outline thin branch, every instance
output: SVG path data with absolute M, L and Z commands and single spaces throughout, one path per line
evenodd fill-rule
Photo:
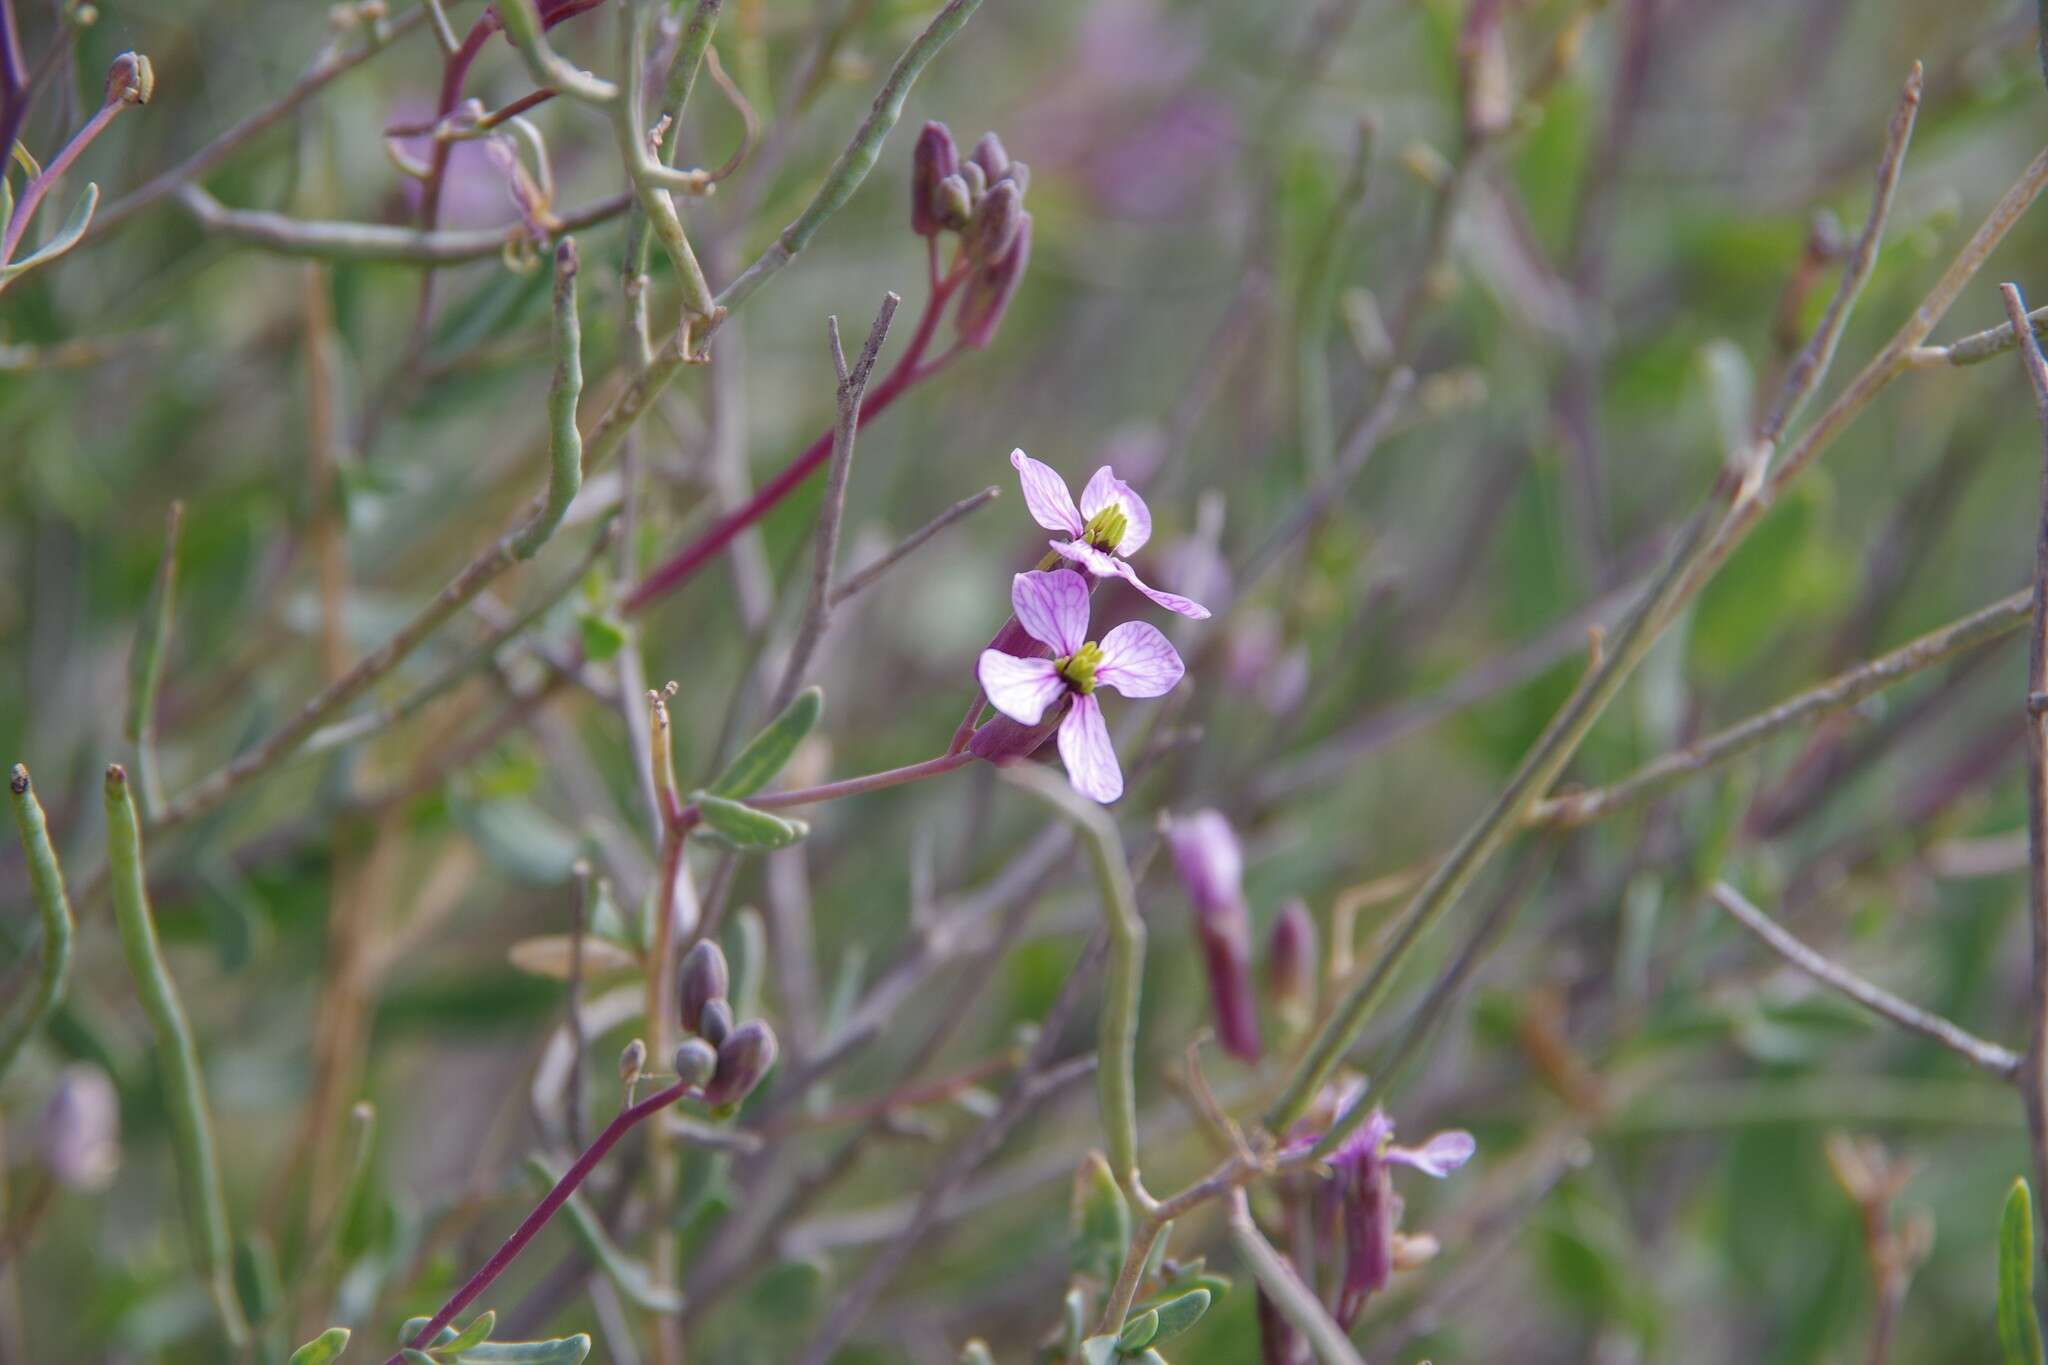
M 525 236 L 524 226 L 515 223 L 499 229 L 429 230 L 371 223 L 299 219 L 268 211 L 229 208 L 196 184 L 176 189 L 180 204 L 204 230 L 243 245 L 283 255 L 338 261 L 376 262 L 422 266 L 444 265 L 497 257 Z M 552 225 L 562 235 L 619 217 L 632 202 L 630 193 L 610 196 L 559 217 Z
M 837 380 L 837 412 L 823 500 L 815 532 L 813 573 L 807 609 L 780 681 L 766 710 L 777 714 L 793 698 L 829 623 L 834 599 L 832 582 L 863 399 L 879 352 L 901 300 L 895 292 L 887 292 L 854 367 L 849 371 L 840 341 L 836 316 L 827 319 L 828 339 Z
M 1248 1199 L 1240 1188 L 1231 1192 L 1229 1218 L 1231 1240 L 1274 1305 L 1310 1343 L 1322 1365 L 1365 1365 L 1360 1354 L 1314 1293 L 1258 1229 L 1251 1216 Z
M 1389 947 L 1371 972 L 1357 982 L 1331 1015 L 1267 1117 L 1269 1127 L 1280 1130 L 1299 1117 L 1362 1031 L 1408 957 L 1434 923 L 1460 901 L 1466 888 L 1509 840 L 1524 811 L 1553 786 L 1593 726 L 1671 622 L 1714 574 L 1781 489 L 1806 468 L 1847 424 L 1905 368 L 1903 356 L 1933 328 L 1989 253 L 2048 182 L 2048 151 L 2021 175 L 1918 308 L 1803 436 L 1776 474 L 1768 478 L 1770 446 L 1762 443 L 1741 454 L 1741 468 L 1725 471 L 1699 512 L 1680 535 L 1669 560 L 1609 641 L 1607 657 L 1588 673 L 1530 750 L 1504 790 L 1458 841 L 1413 901 Z M 1361 1100 L 1335 1122 L 1316 1148 L 1326 1153 L 1364 1122 L 1371 1107 Z M 1873 245 L 1881 234 L 1890 195 L 1880 191 L 1863 234 Z M 1879 174 L 1894 176 L 1898 153 L 1888 143 Z M 1893 141 L 1910 134 L 1911 119 L 1893 119 Z M 1825 377 L 1819 368 L 1796 383 L 1816 387 Z M 1831 317 L 1836 326 L 1846 318 L 1846 304 Z M 1834 350 L 1828 345 L 1816 352 L 1824 362 Z
M 947 528 L 999 497 L 1002 491 L 1000 486 L 993 485 L 957 502 L 901 541 L 893 548 L 834 588 L 830 601 L 834 609 L 871 586 L 900 562 Z
M 1524 820 L 1530 826 L 1574 827 L 1657 795 L 1725 761 L 1752 750 L 1783 731 L 1845 709 L 1955 655 L 2002 638 L 2020 629 L 2033 613 L 2033 590 L 2023 590 L 1927 634 L 1892 652 L 1867 661 L 1717 733 L 1658 758 L 1622 780 L 1599 788 L 1547 798 L 1529 807 Z
M 1796 938 L 1724 881 L 1711 887 L 1711 898 L 1760 940 L 1808 976 L 1832 988 L 1902 1028 L 1937 1043 L 2000 1079 L 2016 1079 L 2022 1058 L 2003 1046 L 1981 1039 L 1943 1017 L 1922 1009 L 1870 982 Z
M 2029 901 L 2032 952 L 2029 1002 L 2030 1040 L 2019 1081 L 2025 1103 L 2037 1187 L 2048 1188 L 2048 363 L 2028 322 L 2019 288 L 2007 283 L 2001 291 L 2008 318 L 2021 342 L 2021 356 L 2034 398 L 2044 446 L 2040 520 L 2035 549 L 2035 608 L 2031 634 L 2026 698 Z

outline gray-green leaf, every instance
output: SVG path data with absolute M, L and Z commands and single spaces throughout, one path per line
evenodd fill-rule
M 565 1338 L 523 1343 L 487 1343 L 473 1348 L 456 1357 L 456 1365 L 580 1365 L 590 1351 L 591 1339 L 586 1333 Z
M 2043 1341 L 2033 1302 L 2033 1220 L 2030 1190 L 2026 1179 L 2016 1177 L 2004 1206 L 1999 1239 L 1997 1321 L 2006 1365 L 2043 1365 Z
M 1207 1288 L 1195 1288 L 1176 1296 L 1157 1306 L 1158 1331 L 1148 1344 L 1156 1344 L 1187 1330 L 1200 1320 L 1210 1306 L 1211 1294 Z
M 348 1328 L 334 1327 L 325 1331 L 318 1337 L 297 1349 L 289 1359 L 288 1365 L 326 1365 L 339 1358 L 349 1342 L 351 1333 Z
M 727 798 L 743 798 L 763 788 L 781 772 L 799 744 L 815 726 L 822 712 L 822 691 L 814 686 L 805 689 L 739 753 L 708 789 L 714 795 Z
M 88 184 L 65 223 L 40 249 L 28 256 L 0 267 L 0 286 L 21 274 L 57 259 L 76 245 L 88 227 L 100 194 L 96 184 Z
M 693 795 L 692 800 L 697 806 L 709 834 L 737 849 L 746 850 L 773 850 L 790 846 L 808 835 L 808 823 L 789 819 L 704 791 Z
M 1161 1319 L 1158 1310 L 1148 1310 L 1129 1319 L 1123 1326 L 1117 1340 L 1117 1352 L 1122 1355 L 1136 1355 L 1150 1345 L 1160 1333 Z

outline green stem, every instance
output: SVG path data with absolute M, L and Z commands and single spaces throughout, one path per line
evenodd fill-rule
M 1104 1003 L 1098 1049 L 1098 1084 L 1110 1171 L 1136 1211 L 1148 1213 L 1153 1203 L 1142 1187 L 1138 1169 L 1135 1063 L 1146 932 L 1138 912 L 1128 864 L 1116 826 L 1102 808 L 1078 796 L 1066 781 L 1040 768 L 1022 765 L 1002 770 L 1003 777 L 1072 822 L 1089 851 L 1101 895 L 1109 940 Z
M 74 920 L 57 854 L 52 846 L 42 808 L 32 790 L 27 767 L 15 765 L 10 782 L 15 818 L 27 859 L 33 896 L 42 924 L 42 945 L 36 989 L 25 1010 L 13 1011 L 0 1028 L 0 1076 L 4 1076 L 21 1047 L 36 1032 L 62 999 L 72 952 Z
M 140 824 L 125 772 L 120 765 L 109 765 L 105 782 L 111 898 L 125 958 L 156 1040 L 160 1081 L 171 1118 L 195 1261 L 212 1294 L 226 1337 L 239 1348 L 249 1334 L 232 1280 L 231 1240 L 226 1205 L 212 1137 L 200 1063 L 188 1021 L 160 951 L 145 884 Z
M 548 399 L 550 435 L 550 479 L 542 507 L 512 543 L 513 556 L 521 560 L 531 559 L 555 532 L 581 486 L 583 447 L 577 424 L 577 407 L 583 385 L 580 345 L 581 339 L 575 284 L 579 258 L 573 238 L 564 238 L 556 247 L 553 296 L 553 340 L 555 363 Z
M 144 809 L 152 814 L 164 804 L 155 761 L 154 718 L 164 665 L 164 656 L 173 626 L 178 542 L 182 524 L 183 503 L 173 501 L 168 514 L 165 538 L 156 578 L 138 630 L 130 665 L 130 701 L 125 734 L 135 749 L 137 774 Z

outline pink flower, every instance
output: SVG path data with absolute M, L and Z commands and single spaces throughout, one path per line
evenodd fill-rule
M 1051 650 L 1053 658 L 1020 658 L 993 648 L 983 651 L 978 662 L 978 678 L 992 706 L 1024 726 L 1036 726 L 1051 706 L 1070 696 L 1072 704 L 1058 726 L 1059 752 L 1076 790 L 1105 805 L 1121 796 L 1124 782 L 1094 690 L 1104 684 L 1130 698 L 1162 696 L 1180 681 L 1185 668 L 1175 649 L 1157 629 L 1143 622 L 1126 622 L 1110 630 L 1099 643 L 1087 640 L 1090 585 L 1076 573 L 1060 570 L 1019 573 L 1013 579 L 1012 604 L 1017 621 L 1027 634 Z
M 1149 509 L 1133 488 L 1115 476 L 1110 466 L 1102 466 L 1084 488 L 1078 509 L 1064 480 L 1050 468 L 1016 448 L 1010 460 L 1018 472 L 1027 508 L 1039 526 L 1064 533 L 1069 539 L 1051 541 L 1052 550 L 1100 578 L 1119 577 L 1160 606 L 1191 619 L 1208 619 L 1208 609 L 1182 596 L 1157 590 L 1144 583 L 1125 560 L 1150 540 L 1152 527 Z
M 1242 887 L 1242 855 L 1235 835 L 1225 816 L 1212 808 L 1168 821 L 1166 835 L 1178 873 L 1196 912 L 1196 927 L 1209 977 L 1218 1040 L 1227 1052 L 1249 1063 L 1258 1060 L 1261 1041 L 1250 966 L 1250 917 Z

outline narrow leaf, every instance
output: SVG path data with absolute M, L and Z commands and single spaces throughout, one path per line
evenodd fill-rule
M 580 1365 L 590 1351 L 591 1338 L 583 1333 L 568 1338 L 522 1343 L 487 1343 L 468 1350 L 456 1358 L 456 1365 Z
M 2033 1302 L 2033 1220 L 2029 1185 L 2024 1178 L 2016 1178 L 2004 1206 L 2000 1230 L 1997 1315 L 1999 1334 L 2007 1365 L 2043 1365 L 2043 1342 Z
M 692 798 L 701 814 L 707 831 L 732 847 L 743 850 L 770 850 L 783 848 L 798 842 L 808 834 L 808 826 L 804 821 L 790 820 L 746 805 L 739 801 L 722 798 L 707 791 L 694 794 Z
M 97 184 L 88 184 L 69 217 L 56 233 L 33 254 L 0 267 L 0 283 L 54 260 L 66 253 L 81 239 L 89 225 L 98 200 L 99 192 Z
M 750 742 L 710 786 L 709 791 L 717 796 L 736 799 L 750 795 L 764 787 L 783 770 L 798 745 L 815 726 L 822 712 L 822 691 L 814 686 L 799 693 L 779 715 Z
M 1172 1298 L 1157 1307 L 1158 1329 L 1150 1344 L 1156 1344 L 1187 1330 L 1197 1323 L 1206 1312 L 1211 1302 L 1210 1291 L 1205 1288 L 1196 1288 Z
M 495 1325 L 495 1310 L 488 1310 L 478 1316 L 451 1341 L 444 1346 L 437 1346 L 436 1350 L 445 1355 L 457 1355 L 488 1340 Z

